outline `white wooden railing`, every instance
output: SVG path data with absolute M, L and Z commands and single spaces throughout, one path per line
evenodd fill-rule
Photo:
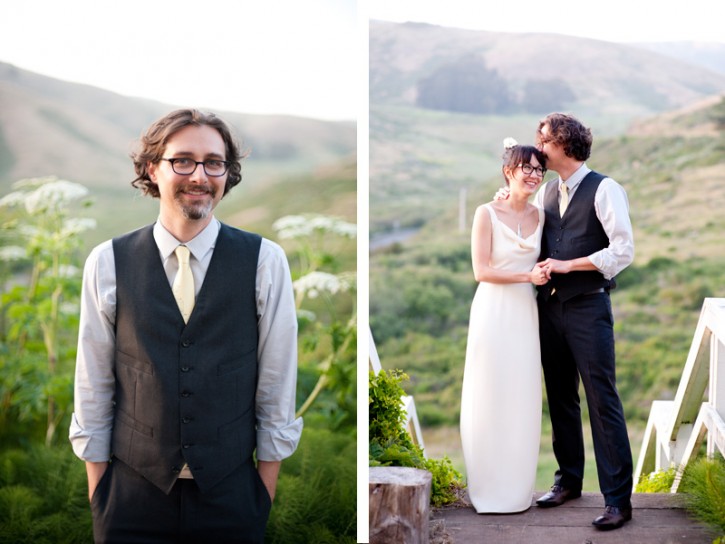
M 418 445 L 425 453 L 423 437 L 418 419 L 413 397 L 405 394 L 401 399 L 406 416 L 406 428 L 411 437 L 413 443 Z M 369 365 L 371 370 L 376 374 L 382 369 L 381 365 L 371 330 L 368 328 L 369 336 Z
M 706 456 L 713 457 L 717 448 L 725 456 L 725 298 L 705 298 L 700 317 L 678 389 L 673 401 L 653 401 L 636 469 L 634 481 L 636 485 L 641 475 L 660 470 L 678 469 L 670 492 L 676 492 L 686 466 L 698 453 L 706 437 Z M 703 399 L 707 388 L 707 400 Z

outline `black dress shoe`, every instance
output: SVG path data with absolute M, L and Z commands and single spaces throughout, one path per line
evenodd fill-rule
M 622 527 L 624 523 L 632 519 L 632 511 L 631 507 L 624 507 L 606 506 L 604 514 L 596 518 L 592 523 L 597 529 L 604 530 L 610 530 Z
M 553 507 L 561 505 L 567 501 L 573 499 L 581 497 L 581 490 L 574 490 L 565 488 L 558 484 L 556 484 L 551 487 L 550 491 L 545 494 L 536 501 L 536 504 L 540 507 Z

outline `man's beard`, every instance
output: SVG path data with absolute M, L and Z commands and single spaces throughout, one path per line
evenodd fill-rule
M 208 217 L 212 210 L 216 191 L 212 188 L 208 188 L 207 193 L 211 198 L 202 202 L 189 203 L 184 201 L 183 192 L 183 188 L 176 193 L 176 200 L 185 218 L 193 221 L 204 219 Z

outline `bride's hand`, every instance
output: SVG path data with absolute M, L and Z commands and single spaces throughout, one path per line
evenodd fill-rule
M 535 285 L 543 285 L 547 283 L 550 278 L 549 274 L 548 269 L 541 265 L 539 262 L 530 273 L 530 281 Z

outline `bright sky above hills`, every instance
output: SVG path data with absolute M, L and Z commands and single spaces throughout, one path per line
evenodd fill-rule
M 4 5 L 0 19 L 0 61 L 58 79 L 89 84 L 125 95 L 149 98 L 175 105 L 251 113 L 278 113 L 333 120 L 354 119 L 358 105 L 355 95 L 361 76 L 358 68 L 360 44 L 356 0 L 275 0 L 253 1 L 209 0 L 125 0 L 118 2 L 103 2 L 95 0 L 15 0 Z
M 725 42 L 725 2 L 714 0 L 682 0 L 670 3 L 659 0 L 547 0 L 541 1 L 521 0 L 514 2 L 503 0 L 479 2 L 471 0 L 366 0 L 369 18 L 396 22 L 415 21 L 451 27 L 502 32 L 544 32 L 592 38 L 615 42 L 652 42 L 675 41 Z

